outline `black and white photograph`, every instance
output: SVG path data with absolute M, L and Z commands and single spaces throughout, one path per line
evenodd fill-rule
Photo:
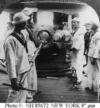
M 100 103 L 100 18 L 100 0 L 0 0 L 0 103 Z M 97 108 L 92 106 L 87 108 Z M 72 108 L 80 108 L 78 107 L 69 107 Z

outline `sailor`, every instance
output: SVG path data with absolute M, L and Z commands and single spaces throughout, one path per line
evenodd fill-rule
M 84 36 L 85 32 L 84 28 L 80 27 L 80 19 L 78 17 L 74 17 L 76 18 L 72 19 L 72 34 L 71 32 L 72 36 L 72 45 L 71 52 L 72 50 L 71 59 L 71 65 L 74 70 L 75 68 L 77 78 L 77 82 L 75 83 L 74 88 L 80 88 L 81 86 L 83 74 L 82 75 L 83 69 L 83 60 L 84 46 Z
M 88 22 L 85 24 L 86 32 L 84 36 L 85 45 L 84 52 L 84 53 L 86 57 L 86 64 L 83 66 L 86 66 L 88 62 L 88 57 L 87 56 L 89 49 L 89 45 L 91 40 L 92 34 L 93 34 L 91 29 L 92 25 L 92 22 Z
M 9 94 L 7 100 L 7 102 L 12 102 L 17 103 L 15 102 L 22 103 L 23 103 L 27 101 L 27 95 L 28 91 L 24 90 L 21 90 L 20 87 L 23 87 L 28 88 L 28 79 L 29 81 L 28 76 L 30 68 L 30 66 L 28 58 L 28 50 L 26 41 L 24 36 L 21 32 L 21 30 L 25 29 L 26 23 L 29 18 L 29 17 L 24 14 L 20 12 L 18 13 L 16 13 L 13 17 L 12 25 L 13 23 L 14 27 L 15 25 L 13 33 L 10 34 L 5 41 L 4 46 L 5 53 L 5 57 L 7 69 L 9 76 L 9 77 L 11 84 L 11 89 L 9 90 Z
M 93 30 L 93 34 L 94 34 L 91 39 L 90 46 L 89 45 L 88 60 L 87 70 L 88 84 L 89 90 L 92 90 L 93 88 L 93 91 L 98 92 L 98 84 L 100 87 L 100 32 L 98 27 L 97 24 L 93 24 L 91 29 Z
M 35 42 L 34 38 L 35 40 L 33 31 L 34 27 L 33 29 L 34 24 L 34 20 L 33 22 L 34 18 L 33 20 L 34 12 L 37 12 L 37 8 L 29 8 L 27 7 L 23 9 L 22 12 L 29 17 L 29 21 L 28 19 L 27 24 L 25 28 L 26 28 L 26 32 L 25 30 L 21 32 L 26 35 L 27 33 L 26 39 L 27 37 L 26 41 L 27 39 L 28 52 L 28 56 L 31 68 L 29 77 L 30 87 L 28 88 L 35 90 L 36 92 L 36 93 L 31 92 L 30 94 L 29 92 L 29 99 L 31 95 L 32 96 L 31 94 L 33 94 L 33 96 L 37 93 L 37 73 L 36 68 L 35 61 L 32 60 L 33 57 L 37 49 L 36 46 Z

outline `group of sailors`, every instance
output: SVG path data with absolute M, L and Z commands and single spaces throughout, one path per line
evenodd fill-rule
M 79 17 L 76 17 L 72 19 L 72 29 L 70 32 L 68 28 L 66 29 L 61 30 L 58 34 L 56 32 L 54 36 L 55 38 L 56 36 L 55 40 L 59 40 L 57 39 L 61 38 L 60 32 L 62 31 L 67 38 L 66 42 L 67 40 L 68 42 L 68 37 L 72 38 L 71 39 L 71 43 L 72 43 L 70 51 L 71 61 L 72 74 L 73 76 L 73 72 L 77 80 L 74 80 L 73 84 L 73 88 L 71 89 L 80 90 L 84 89 L 98 93 L 100 89 L 100 34 L 99 25 L 91 21 L 87 22 L 83 25 L 81 27 L 81 21 Z M 66 34 L 65 32 L 66 30 Z
M 16 13 L 13 17 L 12 21 L 9 24 L 8 36 L 7 37 L 4 43 L 4 48 L 6 64 L 7 70 L 9 77 L 11 85 L 11 89 L 9 90 L 9 94 L 7 100 L 7 102 L 33 102 L 35 94 L 38 92 L 37 83 L 37 75 L 35 63 L 35 59 L 33 59 L 38 49 L 36 47 L 33 35 L 34 23 L 33 18 L 34 12 L 37 12 L 37 8 L 30 9 L 26 8 L 25 8 L 20 12 Z M 66 42 L 71 41 L 70 55 L 71 57 L 71 67 L 76 73 L 77 81 L 74 83 L 73 88 L 78 89 L 84 85 L 84 74 L 86 75 L 87 83 L 85 87 L 96 92 L 98 92 L 100 84 L 100 79 L 99 81 L 100 75 L 100 33 L 99 28 L 95 23 L 91 22 L 89 22 L 85 24 L 85 28 L 80 26 L 80 18 L 76 17 L 72 19 L 72 30 L 68 30 L 70 29 L 65 24 L 62 30 L 57 29 L 54 34 L 53 37 L 54 42 L 55 41 L 59 41 L 63 36 Z M 26 90 L 22 90 L 22 88 L 27 88 L 32 90 L 34 91 Z M 84 55 L 85 57 L 86 63 L 84 63 Z M 41 41 L 43 45 L 46 42 L 42 41 Z
M 77 78 L 76 85 L 75 83 L 74 88 L 79 88 L 77 89 L 84 88 L 87 90 L 92 91 L 96 93 L 98 93 L 100 89 L 99 87 L 100 85 L 100 79 L 99 81 L 100 74 L 100 70 L 99 66 L 100 67 L 99 61 L 100 57 L 99 59 L 100 53 L 100 34 L 99 27 L 96 23 L 90 22 L 87 23 L 83 26 L 85 26 L 85 30 L 81 27 L 80 26 L 80 22 L 79 18 L 74 18 L 72 22 L 72 28 L 73 32 L 71 33 L 73 34 L 72 37 L 72 51 L 71 64 L 72 62 L 71 66 L 74 67 L 74 68 L 76 72 Z M 86 77 L 84 80 L 84 76 Z M 85 59 L 85 63 L 84 61 Z

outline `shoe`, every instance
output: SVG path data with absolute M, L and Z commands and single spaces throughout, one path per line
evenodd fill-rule
M 35 95 L 37 95 L 41 93 L 40 89 L 39 91 L 38 89 L 35 93 Z
M 76 82 L 75 86 L 77 90 L 81 90 L 81 81 L 77 82 Z
M 77 81 L 76 84 L 76 85 L 80 85 L 81 83 L 81 81 Z
M 75 85 L 71 88 L 70 87 L 70 91 L 74 90 L 79 91 L 81 90 L 79 86 Z
M 85 90 L 88 91 L 93 91 L 88 87 L 86 87 Z
M 93 94 L 94 93 L 92 88 L 91 90 L 89 87 L 86 87 L 85 90 L 89 93 Z
M 26 103 L 32 103 L 34 99 L 32 98 L 27 98 Z

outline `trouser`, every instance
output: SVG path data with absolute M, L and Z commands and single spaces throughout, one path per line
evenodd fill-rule
M 31 65 L 30 71 L 29 69 L 28 80 L 28 88 L 30 88 L 30 89 L 35 91 L 33 92 L 28 92 L 27 98 L 27 102 L 31 102 L 37 90 L 37 74 L 36 70 L 35 61 L 34 63 L 29 65 Z
M 98 90 L 98 85 L 100 85 L 100 60 L 98 59 L 97 59 L 95 64 L 93 66 L 91 63 L 91 57 L 88 57 L 88 63 L 87 70 L 88 84 L 89 88 L 92 89 L 92 87 L 94 91 L 97 92 Z
M 29 75 L 31 83 L 30 81 L 31 86 L 30 84 L 32 90 L 38 91 L 37 90 L 37 74 L 35 62 L 33 64 L 29 64 L 31 65 L 30 74 Z
M 29 65 L 31 65 L 30 71 L 28 75 L 28 84 L 30 85 L 28 85 L 31 90 L 35 90 L 35 92 L 28 92 L 28 96 L 26 97 L 30 98 L 28 100 L 30 99 L 31 101 L 31 96 L 34 96 L 37 91 L 37 75 L 35 63 Z M 28 101 L 27 100 L 27 102 L 28 102 Z
M 33 98 L 32 92 L 26 91 L 27 90 L 22 90 L 16 91 L 12 89 L 10 89 L 9 92 L 8 97 L 6 102 L 9 103 L 21 103 L 30 102 L 34 99 Z M 31 89 L 30 84 L 30 73 L 29 75 L 30 71 L 26 71 L 28 72 L 24 72 L 23 74 L 18 75 L 17 80 L 18 82 L 22 84 L 23 87 Z
M 88 54 L 89 50 L 89 41 L 86 41 L 85 44 L 84 54 Z
M 89 51 L 89 44 L 85 43 L 86 45 L 85 46 L 84 53 L 86 60 L 86 66 L 88 63 L 88 56 L 87 55 Z
M 72 54 L 71 59 L 71 66 L 74 67 L 75 71 L 76 69 L 77 78 L 77 82 L 81 82 L 83 77 L 83 50 L 81 51 L 82 50 L 78 51 L 72 51 L 72 52 L 71 56 Z

